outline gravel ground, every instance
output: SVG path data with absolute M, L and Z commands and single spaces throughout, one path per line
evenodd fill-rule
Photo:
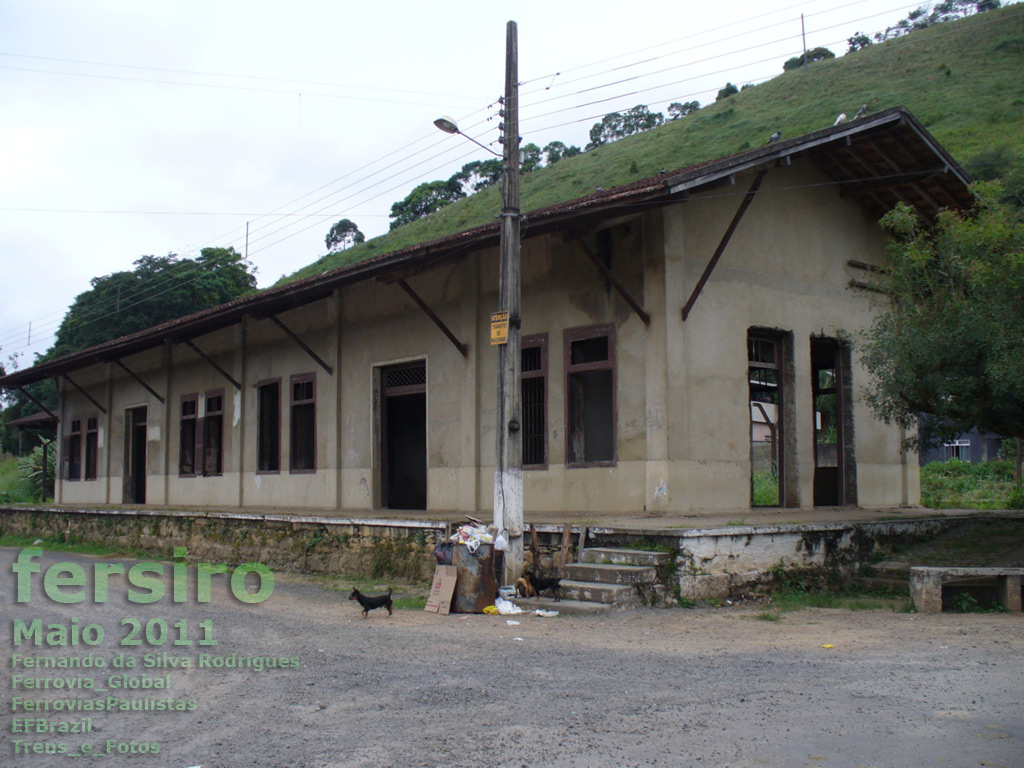
M 438 616 L 418 611 L 374 612 L 364 621 L 356 604 L 316 582 L 278 575 L 272 597 L 256 606 L 234 600 L 221 576 L 215 578 L 211 603 L 129 603 L 123 576 L 111 576 L 110 602 L 92 602 L 93 563 L 89 557 L 45 553 L 42 572 L 56 562 L 80 562 L 89 577 L 89 601 L 66 605 L 45 598 L 41 573 L 33 575 L 31 603 L 14 603 L 13 548 L 0 550 L 0 603 L 5 617 L 0 707 L 8 743 L 0 763 L 6 766 L 130 766 L 134 768 L 380 767 L 773 766 L 883 767 L 1024 765 L 1024 620 L 1021 615 L 939 615 L 814 610 L 786 613 L 779 622 L 760 621 L 755 608 L 640 610 L 589 617 Z M 36 700 L 144 698 L 195 701 L 194 712 L 11 713 L 17 696 Z M 199 640 L 198 622 L 210 618 L 215 647 L 156 645 L 120 648 L 123 617 L 163 619 L 169 627 L 186 618 L 189 639 Z M 98 646 L 14 647 L 14 618 L 69 625 L 102 625 L 106 638 Z M 200 654 L 298 658 L 297 668 L 255 670 L 244 668 L 141 669 L 144 653 L 199 661 Z M 33 690 L 13 677 L 93 679 L 98 689 L 122 670 L 134 678 L 169 679 L 168 691 Z M 83 657 L 90 652 L 109 661 L 103 670 L 12 668 L 15 653 L 30 657 Z M 93 732 L 86 734 L 14 734 L 19 718 L 48 718 L 51 724 L 77 721 L 91 714 Z M 15 755 L 16 742 L 61 744 L 74 753 L 87 741 L 112 754 L 84 757 L 39 754 Z M 159 745 L 159 754 L 120 754 L 132 742 Z M 120 652 L 139 661 L 140 669 L 118 670 L 111 665 Z

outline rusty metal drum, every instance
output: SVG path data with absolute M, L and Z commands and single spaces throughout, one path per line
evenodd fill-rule
M 457 580 L 451 611 L 461 613 L 482 613 L 484 608 L 494 604 L 497 591 L 494 569 L 494 554 L 492 545 L 481 543 L 473 554 L 465 544 L 454 544 L 452 554 L 452 564 L 457 568 Z

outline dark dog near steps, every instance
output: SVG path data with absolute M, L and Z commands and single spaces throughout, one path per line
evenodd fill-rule
M 560 600 L 560 578 L 556 577 L 552 578 L 540 577 L 535 574 L 531 571 L 524 571 L 524 577 L 526 577 L 533 589 L 536 595 L 539 596 L 546 591 L 552 594 L 556 602 Z
M 389 616 L 392 615 L 392 591 L 390 587 L 386 594 L 377 596 L 369 596 L 361 594 L 358 589 L 354 589 L 348 599 L 358 601 L 362 608 L 363 617 L 367 619 L 368 611 L 383 607 L 387 609 Z

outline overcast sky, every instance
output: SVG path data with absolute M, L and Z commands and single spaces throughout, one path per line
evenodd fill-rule
M 454 0 L 443 3 L 299 0 L 289 3 L 247 0 L 0 0 L 0 261 L 3 277 L 0 316 L 0 359 L 21 351 L 20 368 L 52 344 L 54 331 L 76 295 L 88 289 L 90 278 L 132 268 L 132 261 L 145 254 L 195 256 L 203 246 L 231 246 L 249 252 L 262 288 L 324 254 L 324 235 L 338 218 L 351 218 L 369 238 L 387 231 L 389 206 L 424 181 L 448 177 L 464 163 L 489 156 L 461 137 L 442 134 L 431 125 L 440 114 L 453 115 L 465 132 L 489 144 L 498 136 L 495 101 L 503 90 L 506 22 L 517 21 L 523 142 L 586 144 L 589 127 L 607 113 L 645 103 L 658 112 L 674 101 L 712 102 L 724 83 L 757 83 L 781 74 L 783 61 L 801 52 L 801 13 L 808 47 L 825 46 L 842 56 L 853 33 L 882 31 L 920 4 L 886 0 L 816 0 L 771 4 L 749 0 L 522 1 L 515 6 Z

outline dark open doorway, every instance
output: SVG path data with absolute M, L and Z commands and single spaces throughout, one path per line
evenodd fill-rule
M 856 503 L 855 467 L 852 450 L 852 420 L 849 412 L 848 349 L 834 339 L 814 338 L 811 343 L 812 390 L 814 410 L 814 506 L 836 506 Z
M 123 503 L 144 504 L 146 500 L 146 460 L 147 438 L 147 408 L 144 406 L 125 410 L 125 450 L 123 496 Z
M 382 506 L 395 509 L 425 510 L 427 499 L 426 404 L 426 379 L 425 362 L 388 367 L 382 370 L 381 448 L 382 464 Z

